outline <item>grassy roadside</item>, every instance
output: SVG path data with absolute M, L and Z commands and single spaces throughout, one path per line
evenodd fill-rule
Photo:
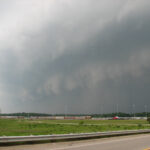
M 39 135 L 56 134 L 60 134 L 77 133 L 96 132 L 110 131 L 125 130 L 144 129 L 150 129 L 150 125 L 144 120 L 102 120 L 104 121 L 98 120 L 83 120 L 85 121 L 77 120 L 30 120 L 12 119 L 0 119 L 0 136 L 12 136 L 31 135 Z
M 117 124 L 121 125 L 120 124 L 124 125 L 129 124 L 133 124 L 137 125 L 140 124 L 144 124 L 142 125 L 147 124 L 148 126 L 148 122 L 145 120 L 84 120 L 84 124 L 112 124 L 117 125 Z M 76 123 L 78 124 L 82 121 L 80 120 L 42 120 L 42 122 L 47 123 L 57 123 L 55 124 L 60 123 Z M 33 120 L 35 122 L 39 122 L 37 121 L 41 122 L 38 120 Z

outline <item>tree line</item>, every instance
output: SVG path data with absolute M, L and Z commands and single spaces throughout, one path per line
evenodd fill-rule
M 132 114 L 134 113 L 125 113 L 121 112 L 117 113 L 113 113 L 99 114 L 51 114 L 41 113 L 37 113 L 29 112 L 31 113 L 23 112 L 21 112 L 16 113 L 1 113 L 0 116 L 15 116 L 32 117 L 30 116 L 37 117 L 41 117 L 56 116 L 89 116 L 97 118 L 100 117 L 104 118 L 107 117 L 112 117 L 116 116 L 123 117 L 150 117 L 150 112 L 146 112 L 136 113 Z

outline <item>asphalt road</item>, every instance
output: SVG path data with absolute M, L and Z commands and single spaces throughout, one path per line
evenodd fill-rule
M 126 136 L 107 138 L 91 140 L 76 141 L 70 142 L 50 143 L 44 144 L 26 145 L 13 146 L 5 147 L 0 147 L 0 150 L 143 150 L 147 148 L 150 148 L 150 134 L 147 134 L 143 135 L 138 135 Z

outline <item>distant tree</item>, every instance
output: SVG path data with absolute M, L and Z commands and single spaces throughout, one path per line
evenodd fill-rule
M 147 120 L 149 123 L 150 125 L 150 117 L 148 117 Z

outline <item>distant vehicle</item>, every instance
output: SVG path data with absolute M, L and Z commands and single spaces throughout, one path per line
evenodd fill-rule
M 118 120 L 119 118 L 120 117 L 116 116 L 111 119 L 115 120 Z

